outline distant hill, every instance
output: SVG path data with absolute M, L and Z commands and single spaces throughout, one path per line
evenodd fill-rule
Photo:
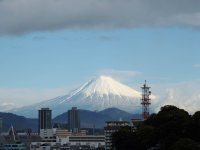
M 11 126 L 11 125 L 18 130 L 21 130 L 25 128 L 31 128 L 35 131 L 37 131 L 38 125 L 38 119 L 32 119 L 26 118 L 22 116 L 20 116 L 10 113 L 6 113 L 0 112 L 0 116 L 4 119 L 2 119 L 3 124 L 1 125 L 3 125 L 2 130 L 4 132 L 8 131 L 8 130 Z
M 102 114 L 100 114 L 97 112 L 86 110 L 80 110 L 81 120 L 81 128 L 92 128 L 95 123 L 95 125 L 97 128 L 101 128 L 105 126 L 105 120 L 113 120 L 112 118 L 106 115 Z M 53 122 L 60 123 L 67 123 L 68 119 L 68 115 L 67 112 L 64 113 L 58 116 L 53 119 Z
M 140 118 L 140 115 L 138 114 L 134 114 L 128 113 L 122 110 L 115 108 L 109 108 L 102 111 L 98 112 L 86 110 L 80 110 L 81 116 L 81 127 L 84 128 L 89 128 L 93 127 L 94 123 L 96 128 L 103 128 L 105 125 L 105 121 L 115 121 L 115 120 L 119 121 L 120 119 L 120 118 L 124 121 L 129 121 L 134 118 Z M 60 115 L 59 115 L 53 119 L 53 122 L 60 123 L 67 123 L 68 119 L 68 117 L 67 112 L 64 113 Z
M 119 121 L 120 117 L 123 121 L 129 121 L 134 118 L 140 118 L 140 115 L 138 114 L 134 114 L 128 113 L 122 110 L 115 108 L 109 108 L 99 112 L 86 110 L 80 110 L 81 120 L 81 128 L 93 128 L 94 124 L 95 126 L 95 128 L 103 128 L 105 125 L 105 121 L 115 121 L 115 120 Z M 12 124 L 17 130 L 21 130 L 25 128 L 32 128 L 36 133 L 38 129 L 38 119 L 32 119 L 21 116 L 16 115 L 11 113 L 6 113 L 0 112 L 0 115 L 3 119 L 3 131 L 6 132 L 10 127 Z M 68 121 L 68 117 L 67 112 L 63 113 L 64 114 L 59 115 L 53 119 L 53 123 L 67 123 Z
M 107 109 L 106 109 L 102 111 L 99 112 L 99 114 L 106 115 L 112 118 L 112 120 L 118 120 L 122 119 L 124 121 L 129 121 L 134 118 L 141 118 L 141 114 L 132 114 L 125 111 L 121 110 L 117 108 L 109 108 Z

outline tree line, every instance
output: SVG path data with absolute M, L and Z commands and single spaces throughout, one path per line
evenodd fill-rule
M 166 105 L 160 109 L 160 110 L 157 114 L 153 114 L 146 120 L 141 123 L 133 133 L 131 127 L 122 127 L 119 131 L 112 134 L 112 148 L 116 150 L 145 150 L 150 149 L 173 150 L 200 150 L 199 146 L 200 144 L 200 110 L 191 115 L 186 111 L 175 106 L 170 105 Z

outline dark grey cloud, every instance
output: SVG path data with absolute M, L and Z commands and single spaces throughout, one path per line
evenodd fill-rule
M 200 27 L 200 10 L 199 8 L 200 4 L 200 0 L 129 0 L 41 0 L 0 0 L 0 35 L 6 35 L 10 34 L 12 35 L 16 35 L 28 33 L 36 31 L 55 31 L 65 29 L 72 29 L 95 30 L 106 30 L 122 28 L 125 29 L 141 27 L 149 27 L 179 25 L 183 26 L 196 27 Z
M 33 40 L 43 40 L 48 39 L 44 36 L 35 36 L 34 35 Z
M 120 39 L 116 37 L 106 36 L 100 36 L 99 39 L 101 40 L 110 41 L 114 40 L 118 40 Z

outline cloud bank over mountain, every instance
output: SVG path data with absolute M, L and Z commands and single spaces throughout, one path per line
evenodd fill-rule
M 152 90 L 154 94 L 158 94 L 157 98 L 154 103 L 152 100 L 152 110 L 157 111 L 155 112 L 159 111 L 160 107 L 164 106 L 165 105 L 174 105 L 186 110 L 191 113 L 193 113 L 200 110 L 200 102 L 199 104 L 200 96 L 200 87 L 199 80 L 194 80 L 196 81 L 184 82 L 180 83 L 172 84 L 159 85 L 153 86 Z
M 101 75 L 109 76 L 121 82 L 130 80 L 130 79 L 134 77 L 142 74 L 141 72 L 133 70 L 118 70 L 110 69 L 106 69 L 104 70 L 100 70 L 94 73 L 99 76 L 100 75 Z
M 159 111 L 160 107 L 164 106 L 165 105 L 175 105 L 190 112 L 190 113 L 194 113 L 196 111 L 200 110 L 200 102 L 199 104 L 200 96 L 200 83 L 199 85 L 200 80 L 197 80 L 199 79 L 188 82 L 177 83 L 171 84 L 154 84 L 148 83 L 151 88 L 152 94 L 157 96 L 151 100 L 151 104 L 150 108 L 151 112 L 155 112 Z M 40 102 L 45 106 L 44 100 L 50 99 L 56 97 L 55 99 L 58 99 L 69 92 L 70 90 L 66 88 L 60 89 L 45 89 L 41 90 L 31 89 L 0 89 L 0 105 L 1 111 L 7 112 L 7 111 L 18 108 L 21 106 L 29 105 L 34 104 Z M 134 105 L 135 106 L 140 109 L 141 108 L 140 104 L 140 100 L 141 96 L 140 93 L 135 100 Z M 114 86 L 114 88 L 110 88 L 115 91 L 120 91 L 115 89 L 120 87 L 118 86 Z M 93 90 L 96 88 L 92 88 L 89 90 Z M 108 107 L 106 108 L 112 107 L 112 105 Z M 39 108 L 38 106 L 36 110 Z M 137 112 L 141 112 L 139 111 L 137 110 Z
M 150 1 L 146 0 L 66 0 L 22 0 L 0 0 L 0 35 L 15 35 L 24 34 L 32 32 L 45 31 L 56 31 L 66 29 L 78 29 L 89 30 L 98 29 L 102 30 L 119 29 L 126 29 L 142 27 L 152 27 L 177 25 L 193 27 L 200 27 L 200 11 L 199 7 L 200 5 L 200 1 L 196 0 L 154 0 Z
M 58 96 L 49 100 L 40 102 L 41 103 L 36 103 L 32 105 L 19 108 L 12 110 L 12 112 L 22 115 L 25 114 L 29 117 L 33 117 L 37 116 L 37 110 L 44 107 L 48 107 L 52 109 L 55 116 L 64 112 L 72 107 L 77 107 L 81 109 L 85 109 L 94 111 L 95 110 L 103 110 L 107 108 L 115 107 L 132 113 L 141 113 L 141 106 L 140 102 L 141 96 L 141 92 L 128 87 L 114 80 L 111 77 L 101 76 L 99 78 L 89 81 L 84 84 L 79 88 L 63 96 Z M 162 106 L 167 105 L 174 105 L 190 112 L 191 114 L 200 109 L 200 102 L 199 104 L 200 96 L 200 90 L 199 81 L 196 81 L 196 84 L 193 80 L 193 82 L 187 82 L 175 84 L 153 85 L 150 84 L 152 93 L 151 98 L 152 98 L 150 108 L 150 112 L 158 112 Z

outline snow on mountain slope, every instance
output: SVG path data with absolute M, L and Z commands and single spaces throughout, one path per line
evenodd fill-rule
M 37 117 L 37 110 L 43 107 L 48 107 L 53 110 L 52 112 L 54 116 L 58 115 L 64 112 L 65 112 L 72 107 L 77 107 L 80 109 L 95 110 L 99 110 L 97 111 L 103 110 L 107 108 L 115 107 L 129 112 L 139 112 L 140 107 L 140 103 L 141 93 L 126 86 L 116 81 L 110 77 L 105 76 L 101 76 L 97 78 L 86 83 L 82 86 L 76 90 L 64 96 L 60 96 L 46 101 L 29 106 L 23 107 L 14 111 L 14 113 L 21 115 L 23 115 L 29 117 Z
M 93 94 L 97 93 L 102 97 L 104 96 L 102 95 L 107 95 L 111 94 L 121 96 L 121 95 L 123 96 L 136 97 L 140 96 L 140 93 L 120 83 L 114 80 L 111 77 L 101 76 L 100 77 L 96 79 L 97 80 L 91 82 L 84 88 L 82 92 L 89 96 Z

